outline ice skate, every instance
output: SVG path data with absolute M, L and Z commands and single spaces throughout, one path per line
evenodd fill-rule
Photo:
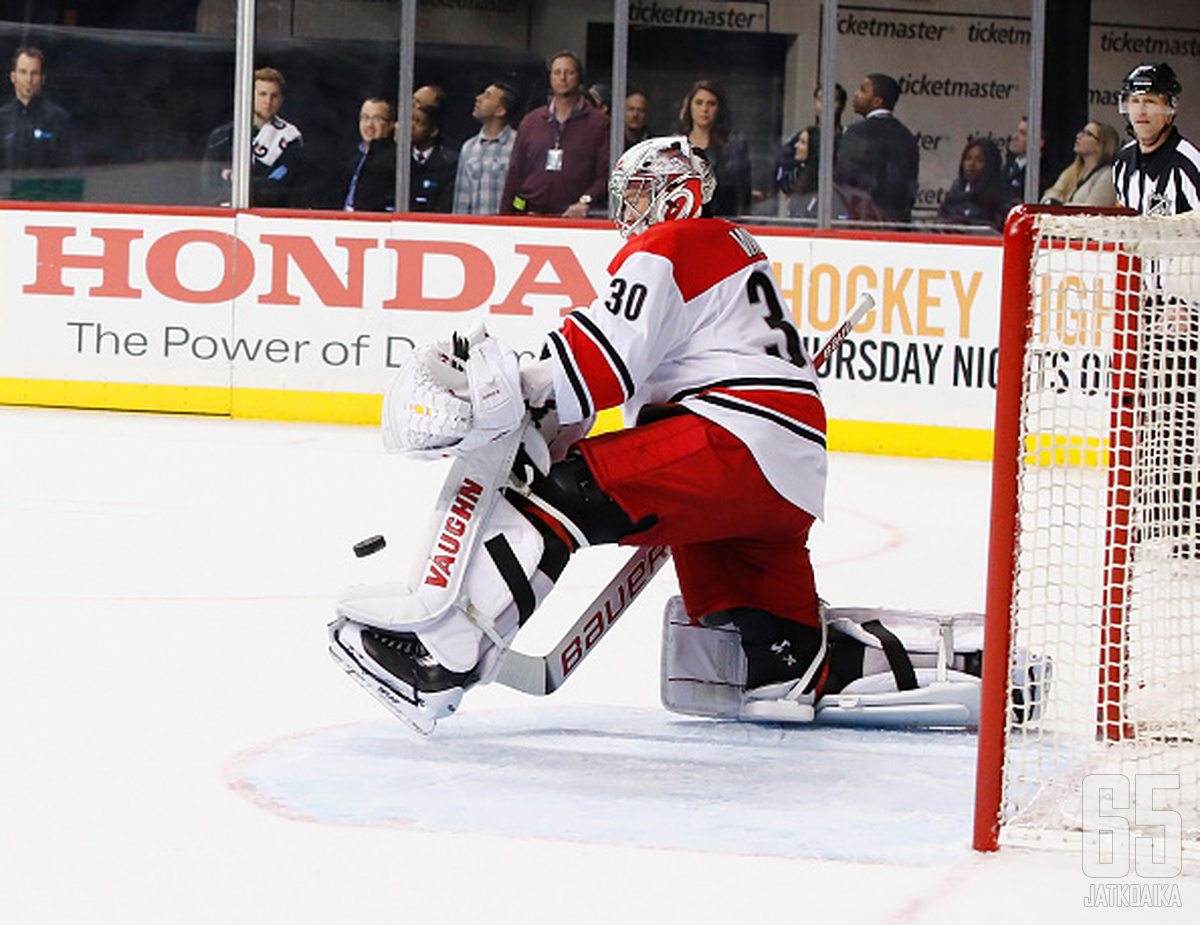
M 823 626 L 813 626 L 782 618 L 763 610 L 740 608 L 706 616 L 701 622 L 707 625 L 733 624 L 737 627 L 746 661 L 746 678 L 738 718 L 753 720 L 804 723 L 813 719 L 818 686 L 825 663 L 826 637 Z
M 397 582 L 351 589 L 338 604 L 337 619 L 330 625 L 331 653 L 347 671 L 393 713 L 423 734 L 431 732 L 437 720 L 453 713 L 467 688 L 492 679 L 499 659 L 526 618 L 551 589 L 569 554 L 553 533 L 517 509 L 524 502 L 518 497 L 515 504 L 498 493 L 488 510 L 486 529 L 478 532 L 478 546 L 457 563 L 441 562 L 457 580 L 442 588 L 435 561 L 443 552 L 436 547 L 423 567 L 426 581 L 414 590 L 407 583 Z
M 718 611 L 693 622 L 688 615 L 679 596 L 670 600 L 664 613 L 662 701 L 666 709 L 683 714 L 767 722 L 807 723 L 813 720 L 815 703 L 825 671 L 827 645 L 824 624 L 813 626 L 786 619 L 760 609 L 742 608 Z
M 437 662 L 414 633 L 388 632 L 340 617 L 329 625 L 331 653 L 351 677 L 395 715 L 419 733 L 429 735 L 438 720 L 453 713 L 461 700 L 464 691 L 478 680 L 476 671 L 454 672 Z

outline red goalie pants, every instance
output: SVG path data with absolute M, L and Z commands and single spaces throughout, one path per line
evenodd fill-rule
M 747 447 L 725 429 L 697 415 L 688 413 L 585 440 L 578 444 L 600 487 L 636 522 L 649 515 L 657 516 L 656 524 L 621 541 L 629 545 L 669 545 L 687 611 L 693 619 L 731 607 L 754 607 L 810 625 L 818 625 L 816 586 L 806 543 L 814 517 L 786 500 L 768 483 Z

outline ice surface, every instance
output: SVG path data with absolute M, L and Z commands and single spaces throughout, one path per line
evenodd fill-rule
M 279 743 L 244 760 L 237 777 L 243 787 L 298 816 L 317 821 L 369 824 L 401 822 L 422 827 L 688 850 L 889 862 L 952 861 L 970 836 L 975 737 L 965 733 L 855 731 L 691 720 L 658 710 L 576 707 L 527 712 L 469 713 L 441 725 L 429 740 L 419 740 L 396 723 L 324 730 Z M 864 748 L 881 760 L 863 763 Z M 820 781 L 819 787 L 797 786 L 802 781 Z
M 411 735 L 341 673 L 326 654 L 325 625 L 344 586 L 403 576 L 445 469 L 388 458 L 371 429 L 182 417 L 0 408 L 0 704 L 0 921 L 7 923 L 526 922 L 614 923 L 801 922 L 829 919 L 852 923 L 1011 922 L 1016 915 L 1060 922 L 1192 921 L 1200 899 L 1194 867 L 1180 880 L 1183 909 L 1090 909 L 1078 853 L 1012 850 L 981 857 L 969 850 L 974 738 L 967 734 L 749 727 L 673 717 L 658 708 L 658 618 L 675 585 L 666 569 L 560 692 L 537 699 L 495 686 L 474 690 L 428 742 Z M 834 455 L 827 522 L 814 530 L 813 551 L 821 593 L 832 603 L 951 610 L 982 609 L 989 477 L 985 464 Z M 626 556 L 620 549 L 585 550 L 519 640 L 526 651 L 544 651 Z M 388 537 L 386 550 L 359 561 L 352 543 L 378 532 Z

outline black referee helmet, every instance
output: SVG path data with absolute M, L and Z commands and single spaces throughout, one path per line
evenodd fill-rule
M 1151 93 L 1164 95 L 1173 109 L 1176 105 L 1176 99 L 1182 92 L 1182 86 L 1172 68 L 1166 62 L 1156 64 L 1144 64 L 1136 67 L 1123 79 L 1121 91 L 1122 100 L 1126 100 L 1130 95 L 1138 93 Z

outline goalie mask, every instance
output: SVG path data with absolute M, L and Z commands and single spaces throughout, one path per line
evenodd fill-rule
M 645 231 L 650 225 L 663 221 L 696 217 L 700 216 L 704 205 L 711 200 L 716 187 L 716 178 L 707 160 L 699 150 L 693 148 L 685 135 L 646 139 L 624 153 L 613 168 L 609 185 L 609 195 L 615 209 L 613 220 L 623 237 L 627 238 Z

